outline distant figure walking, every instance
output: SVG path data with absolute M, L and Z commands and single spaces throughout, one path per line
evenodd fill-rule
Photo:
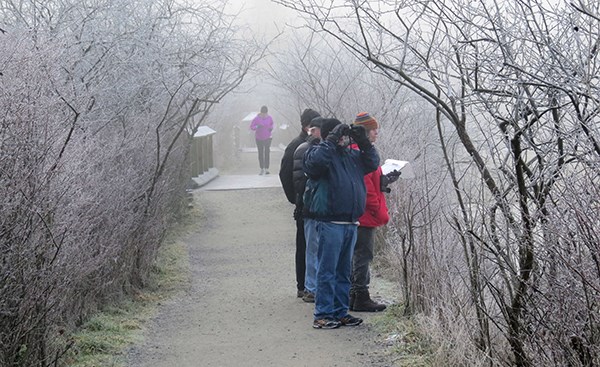
M 272 132 L 274 124 L 272 117 L 268 114 L 268 110 L 267 106 L 262 106 L 259 114 L 251 121 L 250 129 L 255 131 L 255 138 L 258 151 L 258 158 L 261 171 L 260 171 L 259 175 L 269 174 L 270 156 L 270 147 L 272 139 Z

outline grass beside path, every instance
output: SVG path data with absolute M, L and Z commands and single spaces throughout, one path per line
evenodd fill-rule
M 159 252 L 156 265 L 153 267 L 148 287 L 138 292 L 131 298 L 116 305 L 107 308 L 92 317 L 76 332 L 69 337 L 74 343 L 72 349 L 67 353 L 64 365 L 72 367 L 122 367 L 126 365 L 126 351 L 133 344 L 141 341 L 145 325 L 155 314 L 162 301 L 173 296 L 187 284 L 189 277 L 189 263 L 186 245 L 181 239 L 189 231 L 193 222 L 201 216 L 198 210 L 194 207 L 181 224 L 172 229 Z
M 404 315 L 404 310 L 403 305 L 395 304 L 390 306 L 383 312 L 368 320 L 382 338 L 381 342 L 387 348 L 387 352 L 391 357 L 393 361 L 393 366 L 400 367 L 430 367 L 434 366 L 432 345 L 430 340 L 420 331 L 418 326 L 413 319 Z

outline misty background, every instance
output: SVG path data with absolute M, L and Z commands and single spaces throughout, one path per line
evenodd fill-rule
M 383 157 L 410 161 L 416 177 L 397 181 L 387 199 L 391 221 L 377 231 L 377 270 L 397 285 L 401 303 L 395 318 L 410 321 L 419 340 L 419 361 L 431 366 L 600 366 L 600 228 L 598 218 L 600 191 L 600 2 L 589 0 L 561 1 L 522 0 L 370 1 L 338 0 L 208 1 L 183 2 L 144 0 L 74 1 L 0 0 L 0 248 L 0 366 L 56 365 L 72 347 L 69 335 L 101 307 L 126 299 L 145 287 L 166 234 L 185 215 L 193 136 L 201 126 L 213 127 L 216 167 L 235 163 L 234 130 L 253 148 L 253 138 L 242 119 L 266 104 L 276 123 L 273 146 L 284 145 L 299 132 L 299 114 L 307 107 L 349 123 L 359 111 L 367 111 L 379 122 L 378 152 Z
M 243 121 L 249 114 L 258 113 L 261 106 L 266 105 L 269 109 L 269 113 L 274 119 L 275 127 L 273 134 L 272 149 L 276 150 L 282 148 L 300 132 L 300 115 L 303 109 L 312 106 L 301 106 L 293 101 L 293 96 L 275 80 L 271 76 L 269 68 L 274 62 L 278 54 L 290 46 L 290 38 L 294 34 L 307 32 L 301 28 L 301 17 L 293 10 L 267 0 L 246 0 L 229 2 L 226 10 L 236 15 L 235 25 L 248 30 L 243 32 L 246 37 L 254 38 L 263 43 L 270 43 L 266 57 L 258 63 L 257 68 L 249 73 L 237 89 L 222 100 L 214 109 L 206 123 L 217 131 L 215 148 L 217 152 L 217 166 L 227 166 L 232 158 L 233 143 L 232 138 L 234 125 L 239 127 L 240 141 L 243 149 L 251 149 L 255 147 L 253 131 L 249 130 L 250 121 Z M 276 171 L 280 162 L 274 158 L 270 167 Z

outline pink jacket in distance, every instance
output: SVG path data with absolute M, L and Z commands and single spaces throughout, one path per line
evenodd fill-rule
M 271 138 L 274 123 L 272 118 L 269 114 L 263 117 L 259 114 L 251 121 L 250 129 L 255 131 L 255 140 L 266 140 Z

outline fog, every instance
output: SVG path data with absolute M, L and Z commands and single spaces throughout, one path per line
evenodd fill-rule
M 266 70 L 274 55 L 269 55 L 258 65 L 258 69 L 248 74 L 238 89 L 224 99 L 214 110 L 208 122 L 221 135 L 217 137 L 217 149 L 229 150 L 231 146 L 230 133 L 230 127 L 239 125 L 242 144 L 252 146 L 252 134 L 248 129 L 249 123 L 243 123 L 242 119 L 252 113 L 257 112 L 263 104 L 269 107 L 269 113 L 273 118 L 276 126 L 273 136 L 273 148 L 286 143 L 299 132 L 299 113 L 298 108 L 291 106 L 282 96 L 282 90 L 270 79 Z M 298 32 L 301 19 L 297 12 L 268 0 L 246 0 L 242 1 L 230 1 L 225 10 L 230 14 L 236 14 L 235 26 L 248 30 L 243 32 L 246 37 L 255 39 L 262 43 L 270 43 L 269 52 L 276 53 L 286 47 L 286 41 L 293 32 Z M 224 157 L 229 155 L 227 150 L 220 155 Z
M 369 111 L 381 126 L 376 145 L 382 158 L 410 160 L 416 178 L 398 181 L 387 198 L 391 221 L 378 234 L 383 271 L 387 266 L 402 293 L 397 315 L 414 316 L 415 341 L 432 343 L 434 365 L 505 366 L 600 366 L 598 306 L 600 293 L 598 204 L 600 200 L 600 46 L 600 1 L 585 0 L 571 2 L 483 0 L 416 1 L 274 0 L 313 10 L 322 31 L 310 40 L 294 25 L 305 21 L 299 15 L 268 0 L 231 1 L 225 10 L 236 19 L 223 15 L 222 0 L 196 0 L 199 10 L 184 2 L 122 1 L 83 2 L 26 0 L 1 2 L 0 11 L 0 189 L 0 312 L 0 366 L 34 366 L 59 364 L 73 345 L 71 332 L 94 312 L 125 298 L 150 283 L 157 255 L 170 228 L 181 222 L 189 176 L 188 151 L 200 155 L 199 144 L 192 145 L 188 134 L 205 124 L 215 129 L 215 166 L 224 173 L 223 161 L 241 161 L 232 143 L 235 130 L 250 149 L 256 146 L 244 118 L 266 104 L 274 119 L 273 148 L 289 142 L 299 129 L 299 114 L 306 106 L 349 123 L 359 111 Z M 259 172 L 255 154 L 249 154 L 253 175 Z M 398 7 L 398 18 L 393 21 L 386 5 Z M 274 177 L 279 163 L 273 154 L 270 169 Z
M 297 13 L 283 6 L 273 3 L 269 0 L 244 0 L 229 3 L 229 11 L 233 13 L 240 13 L 238 18 L 239 24 L 247 24 L 253 32 L 255 36 L 263 36 L 269 38 L 276 36 L 279 30 L 283 30 L 287 24 L 292 24 L 299 19 Z

